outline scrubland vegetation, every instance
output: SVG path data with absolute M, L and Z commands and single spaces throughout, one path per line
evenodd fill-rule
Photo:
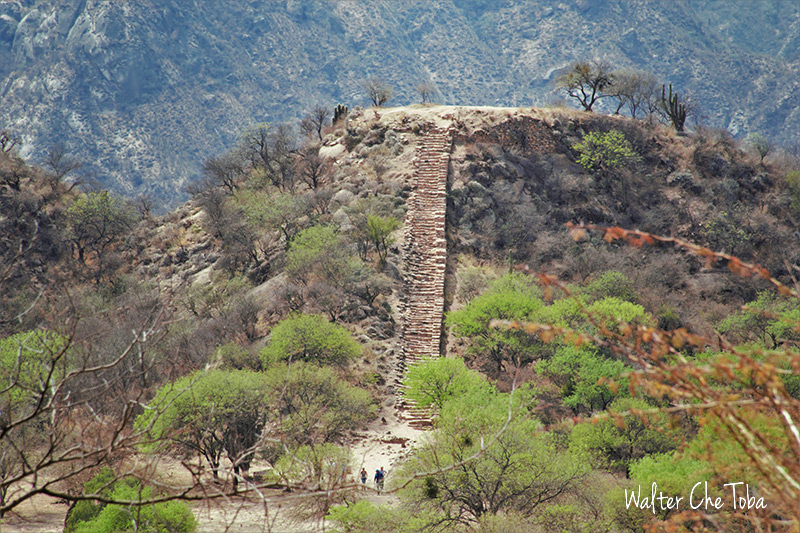
M 751 140 L 749 147 L 721 132 L 700 128 L 680 136 L 667 124 L 560 109 L 514 110 L 436 108 L 428 104 L 403 110 L 339 110 L 332 125 L 322 107 L 307 117 L 299 135 L 287 124 L 248 127 L 236 147 L 207 161 L 190 203 L 162 217 L 153 217 L 147 198 L 134 204 L 104 192 L 73 186 L 66 173 L 26 165 L 9 143 L 0 154 L 0 363 L 0 515 L 10 516 L 32 496 L 43 495 L 71 502 L 65 525 L 69 531 L 191 531 L 199 527 L 188 503 L 229 499 L 232 503 L 259 500 L 270 513 L 280 505 L 297 520 L 324 520 L 327 528 L 344 531 L 638 531 L 648 528 L 792 530 L 798 526 L 800 381 L 800 309 L 794 278 L 800 259 L 797 223 L 799 161 Z M 424 136 L 425 123 L 446 115 L 455 130 L 448 198 L 447 356 L 408 368 L 403 395 L 431 411 L 433 427 L 388 478 L 389 504 L 356 485 L 357 460 L 349 452 L 354 436 L 385 413 L 397 397 L 398 306 L 403 277 L 399 247 L 415 148 Z M 647 496 L 654 481 L 664 493 L 685 498 L 678 508 L 635 509 L 625 495 L 640 485 Z M 707 481 L 710 496 L 723 498 L 725 507 L 692 509 L 687 500 L 695 483 Z M 729 484 L 738 482 L 764 507 L 733 508 Z

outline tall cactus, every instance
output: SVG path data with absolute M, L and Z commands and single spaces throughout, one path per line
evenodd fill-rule
M 679 102 L 678 92 L 673 93 L 672 86 L 670 83 L 669 88 L 669 95 L 666 94 L 666 88 L 664 84 L 662 84 L 662 93 L 661 106 L 670 119 L 675 130 L 679 132 L 683 132 L 687 113 L 685 103 Z
M 333 124 L 336 124 L 348 114 L 348 107 L 342 104 L 337 104 L 334 109 Z

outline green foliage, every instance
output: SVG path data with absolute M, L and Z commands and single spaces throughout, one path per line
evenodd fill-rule
M 590 302 L 603 299 L 609 297 L 614 297 L 624 301 L 636 303 L 637 297 L 635 286 L 633 281 L 625 275 L 616 271 L 608 271 L 591 280 L 582 290 L 581 293 L 587 296 Z
M 729 336 L 736 341 L 756 341 L 767 347 L 776 347 L 784 342 L 800 340 L 800 335 L 795 331 L 800 323 L 800 309 L 796 300 L 778 296 L 773 291 L 761 291 L 756 300 L 749 303 L 740 311 L 726 318 L 718 325 L 717 330 L 721 333 Z
M 408 472 L 437 471 L 435 475 L 413 481 L 402 497 L 417 508 L 459 521 L 468 522 L 487 514 L 513 512 L 530 517 L 542 503 L 575 488 L 577 483 L 590 469 L 581 453 L 559 449 L 553 436 L 540 431 L 540 425 L 521 408 L 525 401 L 510 403 L 507 394 L 497 393 L 490 395 L 476 393 L 446 403 L 435 431 L 409 461 Z M 508 416 L 509 408 L 514 414 L 510 423 L 500 432 Z M 525 396 L 518 390 L 514 395 Z
M 132 531 L 144 533 L 190 533 L 196 531 L 198 525 L 187 503 L 177 501 L 152 504 L 139 503 L 155 497 L 151 487 L 142 487 L 138 481 L 132 478 L 116 479 L 111 468 L 105 467 L 91 480 L 84 485 L 84 494 L 101 496 L 122 502 L 131 502 L 127 505 L 117 504 L 101 504 L 88 500 L 79 501 L 66 518 L 65 533 L 112 533 Z
M 334 440 L 343 435 L 345 431 L 357 428 L 374 419 L 377 410 L 368 391 L 350 385 L 337 376 L 335 372 L 330 368 L 295 362 L 291 366 L 282 364 L 275 365 L 267 371 L 266 376 L 270 391 L 270 416 L 283 442 L 293 446 L 317 444 Z
M 497 366 L 497 370 L 501 371 L 506 360 L 526 362 L 537 358 L 537 351 L 541 344 L 531 336 L 523 332 L 490 327 L 491 321 L 495 319 L 520 320 L 531 320 L 537 312 L 544 307 L 544 302 L 539 298 L 541 294 L 529 278 L 521 274 L 513 273 L 498 279 L 490 286 L 489 290 L 474 299 L 464 308 L 448 314 L 447 322 L 458 336 L 469 338 L 473 353 L 486 354 Z
M 323 364 L 345 365 L 359 356 L 363 352 L 360 344 L 354 340 L 347 329 L 340 325 L 332 323 L 320 315 L 310 314 L 298 314 L 286 318 L 272 328 L 269 344 L 261 351 L 261 357 L 265 367 L 283 360 L 295 361 L 302 360 Z
M 107 191 L 102 191 L 79 195 L 66 211 L 70 239 L 77 250 L 80 261 L 85 263 L 87 251 L 92 252 L 97 262 L 95 279 L 99 280 L 105 272 L 106 264 L 106 254 L 108 247 L 116 241 L 129 230 L 134 221 L 134 217 L 126 205 Z
M 752 452 L 744 448 L 725 425 L 713 417 L 705 417 L 700 420 L 700 427 L 696 437 L 683 448 L 678 458 L 681 461 L 693 461 L 703 463 L 721 479 L 747 480 L 750 485 L 768 484 L 763 471 L 759 466 L 747 458 Z M 739 422 L 754 432 L 764 437 L 766 442 L 775 449 L 779 457 L 791 457 L 795 436 L 789 436 L 779 421 L 763 413 L 742 411 Z
M 344 209 L 350 219 L 353 229 L 352 237 L 358 246 L 359 254 L 363 260 L 367 260 L 367 255 L 371 245 L 378 248 L 385 242 L 384 251 L 386 247 L 391 246 L 391 240 L 386 240 L 389 236 L 399 225 L 399 221 L 394 215 L 394 205 L 384 197 L 370 197 L 357 199 Z
M 800 213 L 800 170 L 791 170 L 786 173 L 785 180 L 791 199 L 791 207 L 796 213 Z
M 616 130 L 606 132 L 590 132 L 586 134 L 581 142 L 574 146 L 578 153 L 578 163 L 588 170 L 597 169 L 604 173 L 613 171 L 621 167 L 631 165 L 639 162 L 642 158 L 635 151 L 623 133 Z
M 763 164 L 764 159 L 774 148 L 774 144 L 765 136 L 759 133 L 749 133 L 746 139 L 748 145 L 752 147 L 760 157 L 760 164 Z
M 348 449 L 331 443 L 323 443 L 314 445 L 302 445 L 281 456 L 275 463 L 274 467 L 277 474 L 285 484 L 303 484 L 324 489 L 340 486 L 344 483 L 351 468 L 351 454 Z
M 329 226 L 313 226 L 298 233 L 292 241 L 286 256 L 286 271 L 289 276 L 304 283 L 309 284 L 316 280 L 334 281 L 343 279 L 346 271 L 347 255 L 342 241 L 334 228 Z
M 459 268 L 457 285 L 459 299 L 463 302 L 468 303 L 475 297 L 488 288 L 489 283 L 492 279 L 492 273 L 485 267 L 469 265 L 463 268 Z M 459 264 L 462 264 L 462 258 L 459 258 Z
M 332 531 L 339 533 L 409 533 L 423 530 L 427 517 L 417 509 L 408 509 L 400 507 L 385 505 L 377 505 L 367 500 L 360 500 L 351 504 L 332 507 L 325 518 L 334 524 Z
M 750 247 L 753 237 L 749 231 L 733 216 L 728 211 L 719 211 L 711 218 L 705 221 L 700 224 L 700 233 L 708 247 L 717 250 L 725 251 L 730 254 L 735 254 L 743 252 Z
M 653 410 L 653 406 L 638 398 L 618 398 L 608 407 L 613 418 L 579 424 L 574 428 L 571 436 L 573 448 L 594 454 L 602 466 L 614 471 L 627 472 L 631 462 L 650 454 L 669 452 L 677 447 L 684 438 L 680 430 L 671 428 L 669 416 L 661 412 L 645 413 Z
M 278 231 L 283 237 L 287 250 L 295 235 L 302 229 L 302 221 L 309 209 L 307 204 L 301 196 L 285 192 L 268 192 L 257 189 L 237 190 L 236 198 L 247 220 L 257 228 L 272 231 Z
M 623 362 L 602 357 L 592 348 L 567 345 L 558 348 L 551 358 L 539 362 L 536 367 L 537 372 L 549 377 L 561 388 L 561 395 L 565 404 L 577 412 L 591 413 L 596 410 L 604 410 L 616 397 L 627 395 L 628 379 L 621 376 L 629 369 Z
M 394 239 L 391 238 L 391 234 L 400 226 L 400 221 L 393 217 L 383 217 L 376 215 L 369 215 L 367 221 L 367 236 L 374 246 L 379 257 L 381 263 L 385 262 L 389 247 L 394 243 Z
M 462 359 L 456 358 L 436 358 L 409 366 L 404 383 L 408 387 L 405 392 L 406 397 L 413 400 L 421 407 L 435 406 L 440 410 L 449 402 L 455 398 L 461 398 L 471 394 L 481 394 L 490 395 L 493 388 L 485 377 L 468 369 Z
M 206 372 L 198 372 L 161 387 L 144 412 L 135 421 L 136 428 L 149 434 L 155 444 L 176 444 L 186 451 L 199 453 L 206 458 L 216 476 L 218 470 L 223 451 L 234 465 L 237 472 L 240 467 L 247 471 L 253 455 L 253 448 L 264 425 L 269 390 L 267 377 L 257 372 L 241 370 L 211 370 Z
M 66 338 L 55 333 L 41 330 L 19 333 L 0 340 L 0 417 L 10 417 L 19 418 L 25 415 L 32 402 L 48 397 L 50 387 L 66 375 L 68 368 L 68 342 Z
M 243 369 L 256 370 L 260 370 L 261 366 L 260 358 L 252 353 L 247 348 L 231 342 L 218 347 L 215 353 L 215 359 L 219 361 L 225 369 L 226 368 L 241 370 Z
M 613 297 L 609 297 L 594 302 L 586 308 L 586 312 L 592 316 L 606 328 L 612 330 L 617 329 L 618 325 L 622 323 L 633 325 L 652 325 L 652 318 L 644 309 L 641 305 L 636 304 Z

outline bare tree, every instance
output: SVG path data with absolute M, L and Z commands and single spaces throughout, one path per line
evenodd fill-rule
M 300 175 L 303 181 L 310 189 L 315 190 L 321 187 L 330 169 L 329 162 L 323 157 L 319 155 L 319 145 L 310 145 L 302 148 L 299 153 L 300 157 L 299 164 Z
M 79 169 L 84 165 L 79 160 L 70 156 L 68 146 L 64 143 L 58 143 L 49 149 L 44 162 L 46 168 L 51 171 L 56 181 L 60 182 L 71 172 Z
M 232 194 L 238 187 L 239 182 L 244 175 L 244 166 L 240 157 L 235 152 L 229 152 L 220 156 L 209 158 L 204 164 L 203 169 L 204 175 L 210 184 L 223 187 Z
M 437 93 L 437 89 L 435 85 L 432 81 L 426 81 L 417 85 L 417 90 L 420 95 L 423 104 L 432 102 L 435 95 Z
M 311 112 L 302 119 L 300 125 L 302 131 L 309 137 L 316 133 L 317 136 L 320 141 L 322 140 L 322 131 L 329 121 L 331 111 L 327 106 L 321 105 L 316 105 L 311 111 Z
M 773 151 L 775 147 L 774 143 L 767 137 L 759 133 L 750 133 L 747 137 L 747 142 L 756 152 L 760 158 L 760 163 L 763 167 L 765 157 Z
M 556 88 L 565 91 L 571 97 L 577 100 L 586 111 L 591 111 L 596 101 L 605 96 L 604 90 L 612 84 L 611 68 L 610 64 L 603 60 L 596 59 L 591 61 L 580 61 L 575 63 L 556 80 Z
M 642 111 L 646 113 L 654 112 L 658 109 L 659 97 L 657 89 L 659 82 L 655 75 L 649 72 L 633 69 L 621 69 L 613 73 L 611 77 L 611 83 L 606 91 L 609 97 L 616 99 L 615 115 L 619 113 L 623 107 L 627 107 L 632 118 L 637 118 L 637 114 Z
M 367 94 L 375 107 L 380 107 L 387 103 L 392 98 L 392 89 L 388 84 L 379 78 L 375 77 L 371 77 L 363 82 L 363 86 L 367 92 Z
M 245 132 L 241 141 L 240 150 L 255 170 L 262 172 L 270 183 L 284 190 L 290 190 L 294 187 L 295 179 L 295 158 L 297 150 L 297 139 L 291 126 L 287 124 L 281 124 L 274 128 L 267 124 L 257 124 Z

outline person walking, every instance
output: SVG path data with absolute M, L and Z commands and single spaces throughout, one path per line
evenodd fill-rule
M 362 485 L 365 485 L 368 475 L 366 470 L 363 466 L 360 474 Z
M 376 487 L 376 488 L 379 492 L 383 490 L 384 484 L 384 474 L 382 470 L 383 469 L 376 469 L 374 479 Z

